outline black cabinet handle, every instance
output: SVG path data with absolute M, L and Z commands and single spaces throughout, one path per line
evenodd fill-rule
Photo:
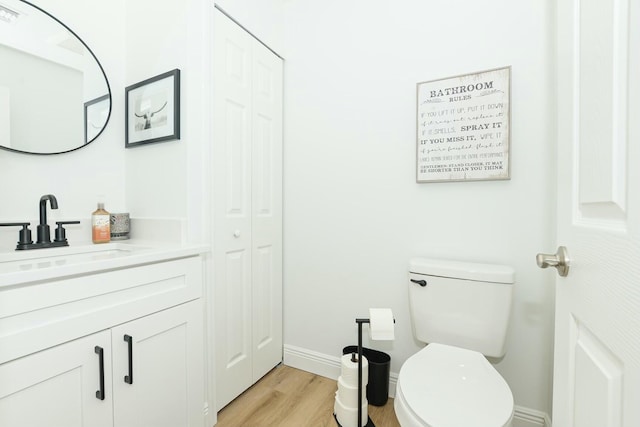
M 95 394 L 97 399 L 101 400 L 105 400 L 105 383 L 104 360 L 104 349 L 98 346 L 95 346 L 94 350 L 97 355 L 98 353 L 99 359 L 99 375 L 100 379 L 99 382 L 99 390 L 97 390 Z
M 426 287 L 427 285 L 427 284 L 426 280 L 421 280 L 411 279 L 411 282 L 415 283 L 421 286 L 422 287 Z
M 132 336 L 124 334 L 124 341 L 128 343 L 128 368 L 129 374 L 124 376 L 124 382 L 128 384 L 133 384 L 133 341 Z

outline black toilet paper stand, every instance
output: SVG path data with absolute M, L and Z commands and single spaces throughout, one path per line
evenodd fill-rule
M 358 352 L 357 356 L 358 368 L 358 403 L 357 426 L 361 427 L 362 411 L 362 323 L 370 323 L 370 319 L 355 318 L 358 325 Z M 367 422 L 364 427 L 375 427 L 373 422 L 369 416 Z M 334 417 L 338 426 L 342 427 L 340 423 L 338 422 L 336 414 L 334 412 Z

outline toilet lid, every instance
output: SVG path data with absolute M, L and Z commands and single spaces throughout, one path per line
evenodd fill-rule
M 404 399 L 416 417 L 424 421 L 427 427 L 503 427 L 512 419 L 514 405 L 512 393 L 505 381 L 481 353 L 442 344 L 432 343 L 408 359 L 401 368 L 398 379 Z

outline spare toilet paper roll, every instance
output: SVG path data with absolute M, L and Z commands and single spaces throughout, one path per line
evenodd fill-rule
M 342 427 L 359 427 L 357 421 L 358 416 L 357 415 L 357 405 L 354 407 L 346 407 L 339 397 L 337 396 L 335 400 L 334 407 L 334 412 L 338 421 Z M 362 406 L 362 410 L 360 426 L 366 425 L 368 420 L 368 407 L 366 401 Z
M 338 389 L 336 393 L 343 405 L 347 408 L 357 408 L 358 402 L 358 388 L 354 386 L 348 385 L 340 375 L 338 381 Z M 363 404 L 367 404 L 366 391 L 366 386 L 363 386 L 361 390 L 362 400 Z
M 352 356 L 351 352 L 342 356 L 341 361 L 341 376 L 345 384 L 353 387 L 357 387 L 358 381 L 357 382 L 358 374 L 358 363 L 351 361 Z M 366 357 L 362 356 L 362 384 L 363 388 L 367 385 L 368 379 L 368 361 Z
M 369 308 L 370 320 L 369 331 L 371 340 L 394 340 L 394 323 L 392 310 L 388 308 Z

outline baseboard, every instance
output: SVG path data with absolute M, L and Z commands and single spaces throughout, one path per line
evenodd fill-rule
M 316 352 L 311 350 L 289 345 L 284 345 L 284 354 L 283 363 L 288 366 L 299 369 L 332 379 L 337 380 L 340 375 L 341 369 L 341 365 L 340 358 L 336 356 L 332 356 Z M 391 372 L 389 383 L 389 397 L 395 397 L 395 393 L 397 381 L 397 373 Z
M 284 345 L 284 354 L 283 363 L 288 366 L 316 374 L 330 379 L 337 380 L 340 374 L 341 366 L 340 357 L 328 355 L 303 348 L 289 345 Z M 535 410 L 519 406 L 514 407 L 514 418 L 513 427 L 553 427 L 548 414 Z M 389 393 L 390 397 L 395 397 L 395 393 L 398 375 L 397 373 L 391 371 L 390 376 Z
M 552 427 L 551 422 L 548 414 L 543 412 L 520 406 L 516 405 L 514 409 L 514 419 L 512 427 Z
M 284 345 L 283 363 L 288 366 L 316 374 L 325 377 L 336 380 L 340 374 L 340 359 L 337 357 L 290 345 Z

